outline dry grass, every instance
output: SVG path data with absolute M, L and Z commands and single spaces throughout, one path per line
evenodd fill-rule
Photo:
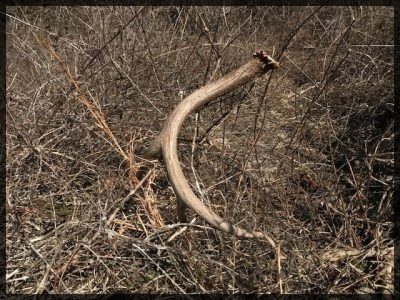
M 265 49 L 281 62 L 281 69 L 218 100 L 188 119 L 179 140 L 181 162 L 194 190 L 209 206 L 232 222 L 246 228 L 265 231 L 279 241 L 285 258 L 282 262 L 282 288 L 284 293 L 393 293 L 394 254 L 393 213 L 391 202 L 394 192 L 393 9 L 389 7 L 257 7 L 253 8 L 237 7 L 8 7 L 7 27 L 7 293 L 109 293 L 114 292 L 147 293 L 219 292 L 228 293 L 280 293 L 275 253 L 267 244 L 254 240 L 239 240 L 211 229 L 193 214 L 191 224 L 177 224 L 175 196 L 169 185 L 162 162 L 144 160 L 140 157 L 160 130 L 167 115 L 183 97 L 208 82 L 247 62 L 255 49 Z

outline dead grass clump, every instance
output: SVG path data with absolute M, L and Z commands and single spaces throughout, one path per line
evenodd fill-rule
M 393 218 L 394 176 L 393 30 L 393 7 L 287 7 L 9 7 L 7 13 L 7 230 L 7 293 L 195 293 L 200 292 L 233 293 L 393 293 L 394 253 Z M 188 119 L 178 141 L 182 166 L 196 194 L 208 205 L 231 222 L 249 229 L 264 231 L 280 242 L 283 259 L 280 279 L 274 251 L 260 240 L 239 240 L 211 229 L 192 213 L 189 224 L 177 224 L 175 196 L 169 184 L 162 162 L 144 160 L 142 155 L 160 129 L 169 112 L 186 96 L 209 81 L 218 78 L 248 61 L 253 51 L 261 48 L 269 52 L 282 64 L 280 69 L 222 97 L 199 111 Z

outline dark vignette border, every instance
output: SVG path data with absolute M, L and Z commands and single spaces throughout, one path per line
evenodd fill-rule
M 400 200 L 400 103 L 399 99 L 400 93 L 400 71 L 398 63 L 400 59 L 400 2 L 396 0 L 335 0 L 331 1 L 325 0 L 244 0 L 198 0 L 137 0 L 133 1 L 125 0 L 37 0 L 30 1 L 23 0 L 7 0 L 0 5 L 0 105 L 0 298 L 12 298 L 6 295 L 6 253 L 5 249 L 6 241 L 6 154 L 6 14 L 6 6 L 60 6 L 83 5 L 87 6 L 94 5 L 102 6 L 131 5 L 166 6 L 173 5 L 223 5 L 230 6 L 241 5 L 252 6 L 261 5 L 318 6 L 322 5 L 337 6 L 394 6 L 394 107 L 395 111 L 394 138 L 394 191 L 392 203 L 395 214 L 393 219 L 394 225 L 395 252 L 394 281 L 395 294 L 400 296 L 400 202 L 395 200 Z M 248 294 L 247 297 L 222 295 L 210 295 L 206 297 L 197 295 L 187 296 L 172 295 L 166 296 L 137 295 L 129 298 L 142 299 L 164 298 L 177 299 L 197 298 L 219 299 L 265 298 Z M 341 295 L 323 296 L 313 295 L 320 299 L 348 299 L 348 296 Z M 385 299 L 398 298 L 394 295 L 385 295 L 389 297 L 375 297 Z M 369 299 L 368 295 L 360 296 L 355 299 Z M 75 297 L 71 295 L 64 298 L 77 299 L 82 297 Z M 290 296 L 270 297 L 273 298 L 293 298 Z M 46 296 L 38 296 L 39 299 L 54 298 Z M 292 299 L 302 299 L 301 294 Z M 113 298 L 113 296 L 104 296 L 98 298 Z M 91 298 L 89 294 L 81 298 Z M 22 298 L 31 298 L 26 296 Z M 266 296 L 265 299 L 271 298 Z
M 400 3 L 395 0 L 394 9 L 394 99 L 394 107 L 395 111 L 394 120 L 394 174 L 394 192 L 392 200 L 392 206 L 394 210 L 394 238 L 395 242 L 394 249 L 395 254 L 394 259 L 394 286 L 397 297 L 400 293 L 400 205 L 399 201 L 400 197 L 400 123 L 400 103 L 399 99 L 400 91 L 400 71 L 399 67 L 400 55 Z
M 6 121 L 5 117 L 6 111 L 6 31 L 5 33 L 6 25 L 6 20 L 5 11 L 6 7 L 4 4 L 0 4 L 0 81 L 1 79 L 0 88 L 0 299 L 3 295 L 3 290 L 5 294 L 6 270 L 5 271 L 6 255 L 5 231 L 6 227 L 5 223 L 6 205 L 6 157 Z
M 213 0 L 143 0 L 75 0 L 6 0 L 5 2 L 7 6 L 58 6 L 83 5 L 88 6 L 93 5 L 100 6 L 118 6 L 131 5 L 140 6 L 144 5 L 151 6 L 159 6 L 180 5 L 187 6 L 194 5 L 199 6 L 203 5 L 216 6 L 258 6 L 266 5 L 271 6 L 318 6 L 322 5 L 337 6 L 356 6 L 360 5 L 365 6 L 391 6 L 399 0 L 315 0 Z

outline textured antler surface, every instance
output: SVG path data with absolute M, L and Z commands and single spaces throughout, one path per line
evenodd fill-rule
M 203 203 L 194 193 L 191 189 L 187 180 L 184 175 L 179 163 L 177 151 L 177 141 L 180 128 L 187 117 L 195 110 L 218 97 L 227 93 L 260 76 L 269 70 L 278 68 L 279 64 L 275 61 L 263 51 L 259 51 L 253 54 L 253 59 L 249 62 L 236 70 L 215 81 L 208 84 L 192 93 L 179 104 L 168 117 L 160 134 L 150 147 L 145 155 L 145 158 L 153 158 L 159 154 L 163 154 L 170 182 L 174 190 L 178 200 L 178 215 L 181 222 L 186 222 L 185 207 L 186 206 L 192 209 L 208 223 L 215 228 L 233 235 L 240 238 L 267 238 L 270 243 L 274 244 L 272 240 L 261 232 L 251 232 L 230 224 L 203 204 Z

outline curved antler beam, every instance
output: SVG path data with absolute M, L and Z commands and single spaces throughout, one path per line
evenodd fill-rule
M 177 142 L 179 131 L 184 121 L 191 113 L 212 100 L 227 93 L 260 76 L 270 70 L 278 68 L 279 64 L 275 61 L 263 51 L 257 51 L 253 56 L 252 60 L 238 69 L 215 81 L 208 84 L 194 92 L 186 98 L 175 108 L 166 121 L 160 134 L 149 148 L 144 157 L 147 158 L 153 158 L 160 154 L 164 156 L 169 179 L 177 197 L 178 203 L 178 215 L 181 222 L 186 222 L 185 205 L 192 209 L 209 224 L 215 228 L 240 238 L 263 238 L 271 239 L 260 232 L 251 232 L 230 224 L 221 217 L 209 209 L 194 193 L 191 189 L 187 180 L 184 175 L 179 163 L 177 151 Z

